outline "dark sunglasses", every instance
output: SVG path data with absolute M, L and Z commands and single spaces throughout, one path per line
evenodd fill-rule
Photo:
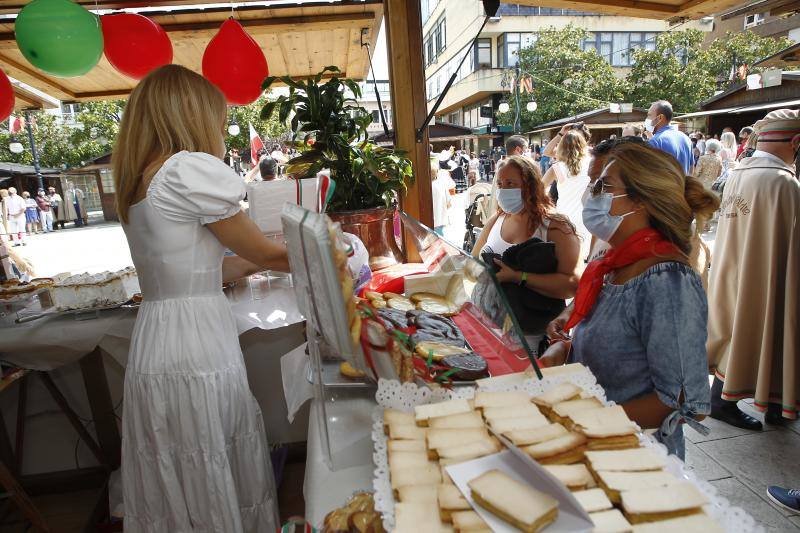
M 591 192 L 592 197 L 597 197 L 606 192 L 611 192 L 606 189 L 625 189 L 625 186 L 619 186 L 605 183 L 603 179 L 601 178 L 589 185 Z

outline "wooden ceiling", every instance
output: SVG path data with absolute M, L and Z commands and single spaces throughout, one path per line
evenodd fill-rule
M 255 4 L 235 7 L 234 16 L 263 49 L 272 75 L 301 78 L 317 73 L 325 66 L 336 65 L 341 69 L 343 75 L 355 79 L 364 79 L 368 69 L 367 52 L 360 42 L 368 42 L 374 48 L 383 15 L 381 0 L 354 1 L 273 5 Z M 22 55 L 15 42 L 13 18 L 0 19 L 0 67 L 9 75 L 62 101 L 85 101 L 126 97 L 137 82 L 121 74 L 112 67 L 105 57 L 86 75 L 73 78 L 57 78 L 34 68 Z M 174 62 L 200 72 L 203 52 L 223 21 L 231 16 L 231 7 L 179 8 L 172 11 L 159 11 L 143 13 L 163 26 L 173 42 Z M 98 8 L 120 9 L 128 7 L 197 5 L 211 2 L 207 0 L 106 1 L 98 0 Z M 0 0 L 0 14 L 17 13 L 28 0 Z M 95 1 L 79 0 L 81 4 L 94 8 Z
M 519 5 L 552 7 L 604 13 L 608 14 L 668 20 L 677 22 L 688 19 L 696 19 L 716 14 L 742 4 L 742 0 L 650 0 L 644 1 L 630 0 L 514 0 Z

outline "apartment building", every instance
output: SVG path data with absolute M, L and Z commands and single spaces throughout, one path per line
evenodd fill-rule
M 518 50 L 532 44 L 535 30 L 549 27 L 563 28 L 571 24 L 592 32 L 583 44 L 584 49 L 594 48 L 622 73 L 631 66 L 631 48 L 652 48 L 657 34 L 669 29 L 669 22 L 628 17 L 598 15 L 594 13 L 564 9 L 526 6 L 510 3 L 501 3 L 497 15 L 487 24 L 475 45 L 471 43 L 484 18 L 482 3 L 478 0 L 421 0 L 422 10 L 426 83 L 428 104 L 431 108 L 452 74 L 458 68 L 456 81 L 444 99 L 437 113 L 436 120 L 472 128 L 475 135 L 465 140 L 471 150 L 483 150 L 503 143 L 502 137 L 510 133 L 510 127 L 497 126 L 494 116 L 504 93 L 509 90 L 501 85 L 504 70 L 516 67 Z M 691 27 L 710 28 L 710 20 L 705 22 L 692 22 Z M 459 69 L 458 63 L 465 54 L 470 55 Z
M 789 4 L 785 3 L 780 4 L 763 0 L 759 2 L 748 1 L 736 8 L 715 16 L 713 20 L 713 27 L 706 37 L 706 43 L 723 36 L 730 32 L 740 32 L 748 29 L 763 37 L 787 37 L 796 43 L 800 41 L 800 14 L 795 2 Z
M 362 95 L 357 101 L 359 105 L 365 108 L 372 115 L 372 121 L 367 129 L 367 133 L 371 137 L 384 133 L 383 127 L 380 116 L 379 108 L 383 107 L 383 114 L 389 129 L 392 129 L 392 119 L 390 85 L 388 79 L 380 79 L 378 80 L 367 80 L 359 83 Z M 375 92 L 376 86 L 380 97 L 380 105 Z

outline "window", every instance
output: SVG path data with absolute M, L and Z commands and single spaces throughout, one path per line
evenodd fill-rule
M 497 13 L 498 16 L 577 16 L 598 15 L 595 13 L 557 8 L 549 8 L 528 6 L 511 3 L 502 2 Z
M 757 13 L 755 14 L 751 14 L 746 16 L 744 20 L 744 27 L 745 29 L 759 25 L 765 22 L 765 13 Z
M 439 0 L 421 0 L 421 19 L 423 26 L 428 19 L 435 10 L 438 5 Z
M 380 114 L 378 110 L 373 110 L 372 112 L 371 110 L 372 122 L 373 123 L 380 123 Z
M 446 20 L 443 14 L 429 32 L 425 36 L 423 40 L 423 49 L 425 61 L 425 65 L 427 66 L 435 62 L 440 54 L 446 49 Z
M 616 67 L 626 67 L 634 65 L 633 51 L 637 49 L 655 50 L 657 33 L 653 32 L 602 32 L 591 34 L 583 41 L 583 50 L 595 49 L 607 62 Z
M 528 46 L 534 42 L 535 36 L 530 33 L 507 33 L 500 35 L 497 39 L 497 60 L 497 66 L 500 68 L 514 67 L 518 64 L 519 58 L 519 50 L 523 47 Z
M 491 38 L 479 38 L 475 46 L 475 52 L 473 55 L 474 66 L 473 64 L 473 72 L 483 68 L 492 68 L 491 51 Z

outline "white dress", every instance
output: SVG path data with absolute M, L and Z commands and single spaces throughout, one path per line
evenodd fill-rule
M 572 175 L 564 162 L 558 162 L 553 165 L 557 178 L 558 199 L 555 211 L 567 217 L 574 226 L 581 241 L 581 248 L 580 263 L 588 256 L 591 242 L 591 235 L 585 227 L 582 218 L 583 207 L 582 198 L 590 182 L 588 171 L 590 160 L 587 156 L 582 162 L 580 171 L 577 175 Z
M 152 180 L 145 199 L 130 207 L 128 224 L 123 225 L 137 271 L 144 299 L 139 311 L 131 342 L 124 387 L 122 468 L 125 532 L 252 532 L 275 531 L 278 524 L 275 487 L 263 421 L 258 404 L 250 391 L 234 318 L 222 289 L 221 269 L 224 247 L 205 225 L 237 214 L 246 189 L 241 178 L 220 160 L 208 154 L 181 152 L 168 159 Z

